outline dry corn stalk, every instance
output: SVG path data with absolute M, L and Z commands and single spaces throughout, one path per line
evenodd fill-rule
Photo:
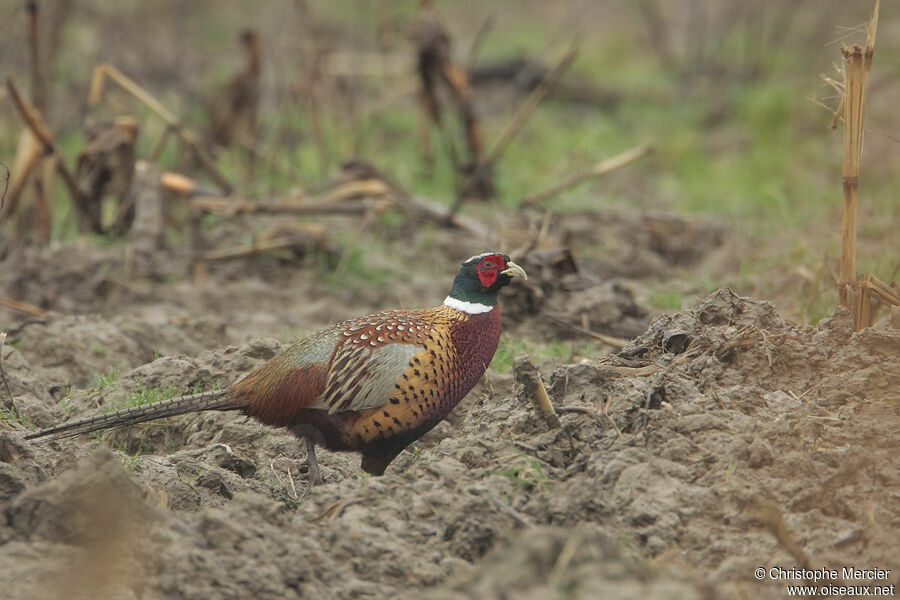
M 451 54 L 451 37 L 437 15 L 430 0 L 421 0 L 420 12 L 410 31 L 410 36 L 416 47 L 417 72 L 420 80 L 419 99 L 423 117 L 419 134 L 426 159 L 430 160 L 430 142 L 428 136 L 428 126 L 431 122 L 441 131 L 455 167 L 459 169 L 465 165 L 457 164 L 455 146 L 452 141 L 446 138 L 442 117 L 442 108 L 439 98 L 439 90 L 445 90 L 455 105 L 465 132 L 470 165 L 476 166 L 480 164 L 483 150 L 480 127 L 475 112 L 470 86 L 466 72 L 453 61 Z
M 488 176 L 504 151 L 529 119 L 535 110 L 558 80 L 563 73 L 573 64 L 578 52 L 577 45 L 574 39 L 568 50 L 549 71 L 513 115 L 495 143 L 485 157 L 475 165 L 474 171 L 470 174 L 467 182 L 460 188 L 444 222 L 450 225 L 465 200 L 484 177 Z
M 843 107 L 844 123 L 842 177 L 843 191 L 842 224 L 842 250 L 840 268 L 841 301 L 846 307 L 850 293 L 849 288 L 856 279 L 855 254 L 856 247 L 857 201 L 859 164 L 862 142 L 864 88 L 863 59 L 863 49 L 858 46 L 843 49 L 845 63 L 844 68 L 845 81 Z
M 38 110 L 22 98 L 12 80 L 7 78 L 6 86 L 14 105 L 28 128 L 41 145 L 44 154 L 55 154 L 54 136 Z M 80 214 L 86 214 L 84 195 L 78 186 L 73 175 L 61 159 L 54 162 L 56 170 L 63 180 Z
M 16 152 L 12 164 L 7 198 L 8 202 L 7 211 L 11 213 L 17 205 L 18 199 L 25 186 L 34 167 L 38 162 L 44 149 L 41 143 L 27 127 L 20 134 Z
M 532 206 L 540 203 L 584 182 L 607 174 L 615 170 L 625 166 L 646 155 L 652 151 L 652 146 L 644 144 L 630 149 L 613 157 L 601 161 L 587 171 L 573 175 L 559 183 L 537 193 L 531 195 L 522 200 L 520 206 Z
M 255 149 L 256 145 L 259 101 L 260 95 L 260 46 L 258 34 L 249 28 L 241 33 L 241 43 L 245 53 L 246 67 L 234 76 L 208 103 L 208 110 L 210 119 L 209 138 L 218 146 L 229 147 L 237 142 L 251 149 Z
M 841 304 L 850 309 L 854 317 L 854 328 L 858 330 L 873 325 L 882 304 L 897 304 L 897 298 L 891 288 L 873 276 L 857 276 L 856 265 L 857 198 L 859 179 L 859 161 L 862 148 L 866 83 L 871 69 L 879 11 L 880 0 L 876 0 L 872 18 L 869 24 L 865 48 L 858 45 L 843 47 L 844 69 L 843 93 L 838 112 L 842 112 L 844 124 L 842 176 L 843 191 L 842 230 L 842 249 L 839 278 L 839 292 Z
M 217 167 L 213 159 L 202 145 L 197 134 L 183 125 L 172 112 L 167 109 L 155 98 L 135 82 L 113 66 L 109 64 L 101 64 L 95 68 L 91 82 L 88 101 L 91 106 L 96 105 L 102 97 L 105 78 L 109 78 L 138 100 L 165 122 L 170 130 L 176 133 L 180 141 L 188 147 L 194 154 L 203 168 L 226 195 L 233 192 L 233 186 Z
M 519 388 L 517 394 L 521 400 L 528 399 L 548 423 L 552 427 L 560 427 L 560 422 L 552 403 L 543 384 L 540 372 L 527 355 L 522 355 L 515 359 L 513 369 L 515 380 Z
M 327 232 L 323 226 L 312 224 L 296 224 L 293 232 L 276 235 L 264 235 L 259 239 L 254 239 L 251 243 L 207 252 L 199 259 L 206 262 L 251 256 L 273 250 L 284 249 L 302 250 L 313 244 L 322 244 L 327 238 Z
M 23 313 L 37 317 L 43 316 L 46 312 L 44 309 L 36 306 L 4 295 L 0 295 L 0 305 L 15 311 L 23 312 Z

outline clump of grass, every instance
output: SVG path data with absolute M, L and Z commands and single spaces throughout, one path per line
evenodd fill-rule
M 337 257 L 321 254 L 316 254 L 318 269 L 324 281 L 332 288 L 339 289 L 361 285 L 385 286 L 394 277 L 389 270 L 370 264 L 366 257 L 370 255 L 388 252 L 385 244 L 375 236 L 371 236 L 366 239 L 363 245 L 359 245 L 359 240 L 340 234 L 335 234 L 334 238 L 344 250 L 343 256 Z
M 677 311 L 682 310 L 684 303 L 684 293 L 674 290 L 662 290 L 652 293 L 650 299 L 650 303 L 654 306 L 666 310 L 673 310 Z
M 142 457 L 143 449 L 141 446 L 133 453 L 128 450 L 126 446 L 120 444 L 116 444 L 114 449 L 122 455 L 120 458 L 123 466 L 128 473 L 132 473 L 137 465 L 138 459 Z
M 0 423 L 8 427 L 9 427 L 11 423 L 16 423 L 25 427 L 31 430 L 35 430 L 34 424 L 29 420 L 22 416 L 18 416 L 10 410 L 4 407 L 0 407 Z
M 137 453 L 132 456 L 123 459 L 123 466 L 128 473 L 133 472 L 137 464 L 138 459 L 142 456 L 142 452 L 140 449 Z
M 116 404 L 111 404 L 107 406 L 107 413 L 116 410 L 122 410 L 135 407 L 170 399 L 176 395 L 177 390 L 168 386 L 150 387 L 142 386 L 130 392 L 123 402 Z
M 528 492 L 549 490 L 549 476 L 543 469 L 539 460 L 535 457 L 520 452 L 520 457 L 526 464 L 515 465 L 501 471 L 489 471 L 484 474 L 487 476 L 499 476 L 507 478 L 518 487 Z
M 559 341 L 547 342 L 535 342 L 503 336 L 490 366 L 497 372 L 507 373 L 511 371 L 515 357 L 521 354 L 526 353 L 533 357 L 536 362 L 542 362 L 547 360 L 560 359 L 571 360 L 574 352 L 571 345 Z
M 120 367 L 115 367 L 107 373 L 103 375 L 97 374 L 94 375 L 95 388 L 99 391 L 104 389 L 119 379 L 121 372 Z
M 59 399 L 58 403 L 63 409 L 67 416 L 67 417 L 71 417 L 73 413 L 72 409 L 65 400 L 70 396 L 70 390 L 71 389 L 67 388 L 65 394 Z
M 10 411 L 4 408 L 0 408 L 0 422 L 6 423 L 13 422 L 19 422 L 19 418 L 18 418 Z

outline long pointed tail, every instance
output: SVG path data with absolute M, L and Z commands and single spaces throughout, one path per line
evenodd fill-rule
M 26 435 L 24 439 L 31 439 L 52 436 L 57 439 L 83 435 L 105 429 L 127 426 L 162 418 L 194 412 L 210 410 L 234 410 L 243 408 L 242 404 L 236 401 L 228 390 L 217 390 L 190 395 L 95 416 L 69 423 L 63 424 Z

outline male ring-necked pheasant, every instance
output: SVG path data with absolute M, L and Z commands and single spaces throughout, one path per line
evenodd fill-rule
M 361 452 L 363 471 L 379 476 L 403 449 L 438 424 L 475 385 L 491 362 L 499 341 L 501 326 L 498 291 L 515 277 L 526 278 L 525 271 L 504 254 L 492 252 L 470 257 L 461 267 L 443 304 L 432 309 L 387 311 L 339 323 L 295 343 L 229 387 L 142 406 L 61 425 L 27 435 L 26 439 L 48 436 L 69 437 L 176 415 L 207 410 L 237 410 L 270 426 L 285 427 L 307 442 L 310 482 L 321 482 L 314 450 L 316 444 L 334 450 Z

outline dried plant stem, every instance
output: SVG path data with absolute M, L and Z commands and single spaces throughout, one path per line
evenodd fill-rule
M 7 336 L 7 332 L 0 332 L 0 380 L 2 380 L 6 393 L 9 399 L 9 410 L 17 420 L 21 418 L 16 405 L 8 382 L 3 364 L 3 358 L 2 353 L 5 342 Z
M 6 296 L 0 295 L 0 305 L 4 306 L 10 309 L 25 313 L 33 316 L 40 317 L 44 315 L 46 311 L 38 307 L 28 303 L 16 300 Z
M 254 201 L 230 198 L 223 199 L 217 198 L 197 198 L 191 201 L 192 209 L 202 212 L 209 213 L 232 215 L 243 214 L 272 214 L 315 215 L 333 214 L 346 215 L 364 214 L 374 206 L 372 201 L 349 201 L 338 204 L 327 202 L 296 202 L 275 200 L 271 201 Z
M 43 120 L 39 112 L 22 98 L 12 80 L 7 78 L 6 85 L 13 102 L 25 123 L 43 147 L 45 154 L 56 153 L 53 134 Z M 79 188 L 71 172 L 66 166 L 62 159 L 55 161 L 57 171 L 63 180 L 76 206 L 83 215 L 87 215 L 88 211 L 84 195 Z
M 537 248 L 540 242 L 547 237 L 550 227 L 552 219 L 552 213 L 549 209 L 544 211 L 540 227 L 535 229 L 533 223 L 529 224 L 529 227 L 534 233 L 528 241 L 521 246 L 510 252 L 510 255 L 518 260 L 524 257 Z
M 587 171 L 576 174 L 559 183 L 525 198 L 519 206 L 532 206 L 557 195 L 588 180 L 604 175 L 625 166 L 646 155 L 652 151 L 652 145 L 640 145 L 610 158 L 600 162 Z
M 862 146 L 864 127 L 864 113 L 866 85 L 872 62 L 880 2 L 876 0 L 872 18 L 869 24 L 865 49 L 855 44 L 852 48 L 842 47 L 844 62 L 844 78 L 841 104 L 844 124 L 842 173 L 843 197 L 841 229 L 842 246 L 839 277 L 839 294 L 841 304 L 850 309 L 854 316 L 854 324 L 856 330 L 873 325 L 880 302 L 871 298 L 863 278 L 857 280 L 856 261 L 857 199 L 859 180 L 859 162 Z
M 431 158 L 427 124 L 431 122 L 439 128 L 441 140 L 457 173 L 464 167 L 480 165 L 482 155 L 482 137 L 472 98 L 471 89 L 466 70 L 455 63 L 451 55 L 452 38 L 438 17 L 430 2 L 421 2 L 419 15 L 411 29 L 411 38 L 414 43 L 416 60 L 416 69 L 419 80 L 419 101 L 423 118 L 420 133 L 424 158 L 430 163 Z M 456 146 L 446 127 L 445 121 L 442 117 L 442 96 L 446 97 L 455 108 L 464 131 L 468 154 L 466 160 L 461 160 L 457 153 Z M 492 186 L 489 178 L 482 178 L 478 195 L 489 196 Z
M 573 45 L 548 72 L 540 83 L 532 92 L 512 118 L 484 160 L 484 164 L 493 164 L 499 159 L 502 153 L 528 120 L 536 109 L 559 78 L 573 63 L 578 53 L 577 47 Z
M 29 0 L 26 5 L 26 10 L 28 17 L 29 58 L 31 97 L 32 103 L 37 110 L 45 114 L 47 109 L 46 90 L 44 79 L 42 75 L 39 38 L 39 8 L 37 0 Z M 41 168 L 33 179 L 33 184 L 35 192 L 34 201 L 34 222 L 36 235 L 45 242 L 49 242 L 52 217 L 50 205 L 48 198 L 52 184 L 55 157 L 50 156 L 43 159 L 40 163 Z
M 467 53 L 467 57 L 465 63 L 466 71 L 470 72 L 476 67 L 480 51 L 485 38 L 493 29 L 496 23 L 496 15 L 492 13 L 487 16 L 479 27 Z
M 862 285 L 869 289 L 885 303 L 900 306 L 900 290 L 896 281 L 891 287 L 873 275 L 870 275 L 862 281 Z
M 10 176 L 7 182 L 9 187 L 5 205 L 5 213 L 12 213 L 16 208 L 20 194 L 30 180 L 31 173 L 39 161 L 43 150 L 42 145 L 30 129 L 26 128 L 21 132 L 10 172 Z
M 479 163 L 467 182 L 460 190 L 449 212 L 445 222 L 449 224 L 458 211 L 469 192 L 470 188 L 480 180 L 486 172 L 490 170 L 500 157 L 505 149 L 525 124 L 559 78 L 574 61 L 577 55 L 577 47 L 573 44 L 572 48 L 564 54 L 554 66 L 550 69 L 513 116 L 487 155 Z
M 20 136 L 12 170 L 12 180 L 9 190 L 9 202 L 5 211 L 8 215 L 15 210 L 21 192 L 31 180 L 32 172 L 40 162 L 42 146 L 30 130 L 26 128 Z M 38 110 L 43 111 L 45 106 L 45 91 L 41 74 L 41 62 L 38 33 L 38 6 L 36 0 L 29 0 L 25 5 L 28 20 L 27 29 L 32 102 Z M 36 207 L 36 222 L 41 223 L 45 207 L 42 198 L 41 179 L 37 177 L 34 181 L 37 194 Z M 5 207 L 0 203 L 0 210 Z
M 539 378 L 535 387 L 535 394 L 538 407 L 545 413 L 555 414 L 555 411 L 544 386 L 542 381 Z
M 584 335 L 597 339 L 603 343 L 618 349 L 624 348 L 629 342 L 629 340 L 599 333 L 557 317 L 547 316 L 548 320 L 564 326 Z
M 550 400 L 538 369 L 532 362 L 529 357 L 524 355 L 515 359 L 513 368 L 515 380 L 519 387 L 518 395 L 521 400 L 530 399 L 531 403 L 535 406 L 551 427 L 558 428 L 560 424 L 558 416 Z
M 6 197 L 9 187 L 10 173 L 9 169 L 4 163 L 0 162 L 0 167 L 2 167 L 5 172 L 4 183 L 4 187 L 2 192 L 0 192 L 0 210 L 2 210 L 5 204 Z
M 192 207 L 203 212 L 235 214 L 252 213 L 328 214 L 362 214 L 374 207 L 383 208 L 391 203 L 389 199 L 392 190 L 389 184 L 378 178 L 348 181 L 320 195 L 307 198 L 277 199 L 252 199 L 233 197 L 226 198 L 210 197 L 197 197 L 192 202 Z M 166 174 L 165 180 L 169 184 L 182 186 L 179 191 L 186 190 L 191 180 L 175 174 Z
M 150 154 L 149 160 L 156 162 L 165 146 L 166 142 L 169 140 L 170 134 L 174 131 L 171 126 L 167 125 L 160 136 Z
M 139 85 L 116 68 L 109 64 L 101 64 L 96 67 L 93 74 L 89 94 L 89 104 L 94 105 L 98 103 L 102 96 L 105 77 L 112 80 L 146 106 L 166 123 L 178 136 L 182 143 L 189 147 L 204 169 L 225 194 L 229 194 L 234 190 L 233 186 L 217 167 L 213 159 L 199 141 L 199 137 L 180 122 L 176 117 L 157 100 Z
M 607 397 L 603 404 L 602 408 L 602 412 L 616 432 L 618 438 L 625 437 L 623 433 L 609 413 L 609 408 L 613 399 Z M 602 400 L 598 399 L 598 408 L 601 401 Z
M 46 97 L 41 70 L 40 50 L 39 46 L 38 7 L 36 0 L 29 0 L 26 5 L 26 9 L 28 16 L 29 60 L 31 83 L 31 94 L 34 105 L 39 110 L 46 111 Z
M 199 260 L 206 261 L 212 261 L 229 259 L 250 256 L 273 250 L 282 249 L 290 249 L 307 246 L 308 240 L 291 239 L 276 239 L 212 251 L 203 255 Z
M 33 181 L 35 192 L 34 217 L 34 225 L 37 236 L 45 243 L 50 242 L 52 220 L 50 198 L 53 181 L 53 175 L 56 169 L 56 162 L 60 159 L 55 156 L 48 156 L 41 162 L 39 171 L 35 175 Z
M 845 49 L 845 61 L 846 83 L 844 103 L 844 124 L 842 173 L 843 195 L 842 220 L 842 249 L 839 274 L 841 285 L 841 303 L 848 307 L 849 289 L 856 279 L 855 253 L 856 249 L 857 203 L 859 160 L 862 138 L 862 102 L 863 98 L 862 49 L 856 46 L 856 52 L 851 49 Z

